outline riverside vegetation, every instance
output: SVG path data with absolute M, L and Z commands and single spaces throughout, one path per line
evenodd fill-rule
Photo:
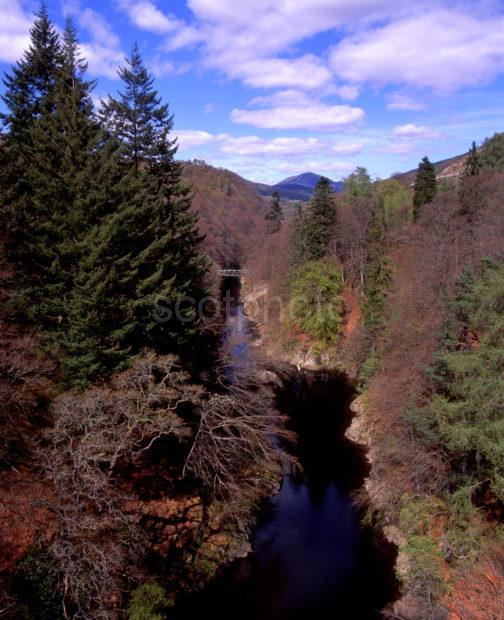
M 441 179 L 428 159 L 422 159 L 413 188 L 400 177 L 374 181 L 363 167 L 348 176 L 339 196 L 323 178 L 309 203 L 286 204 L 276 196 L 267 205 L 238 175 L 197 162 L 177 163 L 170 110 L 161 101 L 136 46 L 121 71 L 122 90 L 94 111 L 91 96 L 95 85 L 88 80 L 71 22 L 59 37 L 42 6 L 31 31 L 31 47 L 5 78 L 1 178 L 2 232 L 0 262 L 1 297 L 0 376 L 2 435 L 0 445 L 1 537 L 5 554 L 1 571 L 2 614 L 8 618 L 161 618 L 181 589 L 198 587 L 243 547 L 257 503 L 275 487 L 283 457 L 269 440 L 272 431 L 288 438 L 282 417 L 274 413 L 270 392 L 248 374 L 229 385 L 226 356 L 218 347 L 219 312 L 202 321 L 189 303 L 178 308 L 182 321 L 155 320 L 160 300 L 199 299 L 216 289 L 215 264 L 249 268 L 249 287 L 263 283 L 268 292 L 255 316 L 270 348 L 345 368 L 359 388 L 359 424 L 367 429 L 371 462 L 368 520 L 385 528 L 398 546 L 402 599 L 385 612 L 397 619 L 439 618 L 450 611 L 462 617 L 498 618 L 502 604 L 504 449 L 503 403 L 504 195 L 504 135 L 497 134 L 469 151 L 459 175 Z
M 1 576 L 2 616 L 13 618 L 158 618 L 181 589 L 202 585 L 222 563 L 245 547 L 250 520 L 258 501 L 273 489 L 281 474 L 279 450 L 268 440 L 272 432 L 282 435 L 283 421 L 273 410 L 269 391 L 246 375 L 228 385 L 225 354 L 218 349 L 219 314 L 215 311 L 205 322 L 190 304 L 178 306 L 178 320 L 165 320 L 163 303 L 204 298 L 213 283 L 188 184 L 182 180 L 182 165 L 175 160 L 176 144 L 169 138 L 174 118 L 160 99 L 136 46 L 121 71 L 122 92 L 107 99 L 95 114 L 91 97 L 95 83 L 88 81 L 72 22 L 59 37 L 43 4 L 34 21 L 29 49 L 5 78 L 1 179 L 2 202 L 0 388 L 2 394 L 0 454 L 4 557 Z
M 402 599 L 388 611 L 393 618 L 437 618 L 450 611 L 468 618 L 498 618 L 502 604 L 504 423 L 502 391 L 504 352 L 502 344 L 504 251 L 504 172 L 504 134 L 496 134 L 478 147 L 473 143 L 457 174 L 440 179 L 426 156 L 419 165 L 414 186 L 404 184 L 400 175 L 387 180 L 372 180 L 365 169 L 359 168 L 345 180 L 345 192 L 334 195 L 322 179 L 309 205 L 295 205 L 289 228 L 283 236 L 277 234 L 268 266 L 257 265 L 269 291 L 252 307 L 262 325 L 268 348 L 291 359 L 344 368 L 353 375 L 361 393 L 357 400 L 359 437 L 368 443 L 373 468 L 367 485 L 370 502 L 368 518 L 384 527 L 399 548 L 398 570 L 403 584 Z M 348 330 L 352 315 L 359 317 Z

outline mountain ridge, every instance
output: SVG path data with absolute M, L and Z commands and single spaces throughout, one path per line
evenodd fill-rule
M 266 197 L 271 196 L 276 190 L 282 199 L 292 200 L 307 201 L 312 197 L 314 189 L 322 176 L 312 172 L 301 173 L 301 174 L 289 177 L 273 185 L 269 185 L 262 183 L 257 183 L 250 181 L 246 182 L 255 189 L 260 194 Z M 343 191 L 343 182 L 329 179 L 332 187 L 335 192 L 339 192 Z

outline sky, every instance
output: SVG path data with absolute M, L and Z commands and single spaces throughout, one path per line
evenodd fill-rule
M 473 139 L 478 143 L 504 128 L 504 3 L 499 1 L 399 0 L 46 0 L 51 17 L 60 31 L 68 15 L 74 19 L 91 76 L 96 79 L 95 102 L 122 88 L 116 72 L 137 41 L 144 60 L 155 77 L 157 89 L 175 116 L 174 135 L 178 136 L 180 159 L 203 159 L 212 165 L 227 168 L 251 180 L 272 183 L 309 170 L 339 180 L 358 166 L 365 166 L 373 177 L 387 178 L 391 173 L 413 169 L 425 154 L 434 162 L 467 151 Z M 0 70 L 7 71 L 28 46 L 28 34 L 38 0 L 0 0 Z

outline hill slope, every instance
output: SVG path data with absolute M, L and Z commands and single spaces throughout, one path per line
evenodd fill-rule
M 275 190 L 280 194 L 281 198 L 292 200 L 307 201 L 311 198 L 313 191 L 321 176 L 312 172 L 308 172 L 302 174 L 290 177 L 272 186 L 259 183 L 248 182 L 257 192 L 264 196 L 271 196 Z M 339 182 L 331 181 L 331 184 L 335 192 L 339 192 L 343 190 L 343 184 L 340 180 Z
M 193 193 L 193 208 L 199 212 L 199 231 L 205 235 L 204 248 L 211 258 L 221 265 L 244 264 L 256 245 L 264 238 L 265 230 L 264 216 L 267 209 L 267 201 L 259 195 L 249 182 L 229 170 L 216 168 L 201 162 L 183 162 L 183 179 L 191 185 Z

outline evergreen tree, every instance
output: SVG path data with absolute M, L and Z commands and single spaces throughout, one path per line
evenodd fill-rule
M 372 183 L 371 178 L 366 168 L 362 167 L 357 167 L 355 171 L 348 176 L 344 181 L 344 186 L 345 198 L 351 201 L 358 198 L 370 198 L 372 194 Z
M 372 336 L 379 326 L 382 319 L 386 298 L 391 284 L 392 274 L 390 263 L 386 255 L 388 236 L 388 217 L 385 201 L 385 196 L 380 194 L 374 214 L 374 222 L 370 235 L 371 247 L 369 264 L 367 268 L 364 287 L 365 301 L 363 312 L 365 325 L 370 329 Z
M 334 235 L 337 222 L 337 214 L 334 194 L 329 180 L 322 176 L 315 189 L 314 194 L 310 202 L 308 214 L 307 240 L 308 256 L 308 260 L 315 260 L 325 257 L 329 252 L 329 244 Z
M 269 211 L 266 213 L 265 218 L 267 225 L 267 229 L 268 233 L 272 234 L 277 232 L 281 229 L 283 218 L 284 218 L 282 208 L 280 202 L 280 195 L 276 190 L 272 196 L 272 201 L 270 205 Z
M 473 141 L 464 165 L 459 184 L 459 196 L 460 208 L 459 213 L 465 217 L 470 225 L 473 223 L 477 211 L 482 207 L 483 197 L 477 178 L 481 169 L 478 151 L 475 142 Z M 471 227 L 468 227 L 468 234 L 472 233 Z
M 6 74 L 3 81 L 7 91 L 1 96 L 8 111 L 0 116 L 7 130 L 9 141 L 20 145 L 26 141 L 28 132 L 34 121 L 41 113 L 47 97 L 55 85 L 61 61 L 61 48 L 58 36 L 52 23 L 49 18 L 46 6 L 43 1 L 36 15 L 33 26 L 30 31 L 30 45 L 22 59 L 12 66 L 10 74 Z
M 130 58 L 126 59 L 126 65 L 119 69 L 119 75 L 124 85 L 124 91 L 119 94 L 118 98 L 110 97 L 102 105 L 100 116 L 103 125 L 121 142 L 123 160 L 138 172 L 142 169 L 161 169 L 163 174 L 174 172 L 173 160 L 176 150 L 175 141 L 169 141 L 169 135 L 173 127 L 173 117 L 169 113 L 169 106 L 162 103 L 157 91 L 153 88 L 154 80 L 143 63 L 137 44 L 135 42 Z
M 31 127 L 48 104 L 48 96 L 54 87 L 61 62 L 61 52 L 59 40 L 53 25 L 49 19 L 46 7 L 43 2 L 35 17 L 34 24 L 30 32 L 30 45 L 23 58 L 11 67 L 10 73 L 5 74 L 3 82 L 6 89 L 2 97 L 6 111 L 0 115 L 4 130 L 0 155 L 0 201 L 4 207 L 11 206 L 11 210 L 5 213 L 11 216 L 17 201 L 29 194 L 30 188 L 25 177 Z
M 297 202 L 293 208 L 293 216 L 291 226 L 291 233 L 289 241 L 290 249 L 290 262 L 293 267 L 296 268 L 303 264 L 307 259 L 308 254 L 307 241 L 307 219 L 305 210 L 301 203 Z
M 111 115 L 107 128 L 119 139 L 122 161 L 128 165 L 127 183 L 139 188 L 111 214 L 89 236 L 86 242 L 87 252 L 81 266 L 75 298 L 72 330 L 68 340 L 68 348 L 71 353 L 68 365 L 72 370 L 90 378 L 124 366 L 132 355 L 147 347 L 163 352 L 183 349 L 194 344 L 198 326 L 194 309 L 205 293 L 203 282 L 208 267 L 207 258 L 200 253 L 201 237 L 197 230 L 197 217 L 190 212 L 191 200 L 189 188 L 182 186 L 180 165 L 173 160 L 176 148 L 168 136 L 173 122 L 166 105 L 162 105 L 135 46 L 127 68 L 119 71 L 126 88 L 119 101 L 111 99 L 107 105 Z
M 473 176 L 477 176 L 480 172 L 480 167 L 479 156 L 477 148 L 476 143 L 473 141 L 467 157 L 465 162 L 464 169 L 462 174 L 464 177 Z
M 504 132 L 496 133 L 490 138 L 486 138 L 481 148 L 480 156 L 481 172 L 500 171 L 504 170 Z
M 419 165 L 414 187 L 413 208 L 413 220 L 416 221 L 420 214 L 421 207 L 426 204 L 432 201 L 437 192 L 437 187 L 436 174 L 434 166 L 429 160 L 426 155 L 422 160 Z

